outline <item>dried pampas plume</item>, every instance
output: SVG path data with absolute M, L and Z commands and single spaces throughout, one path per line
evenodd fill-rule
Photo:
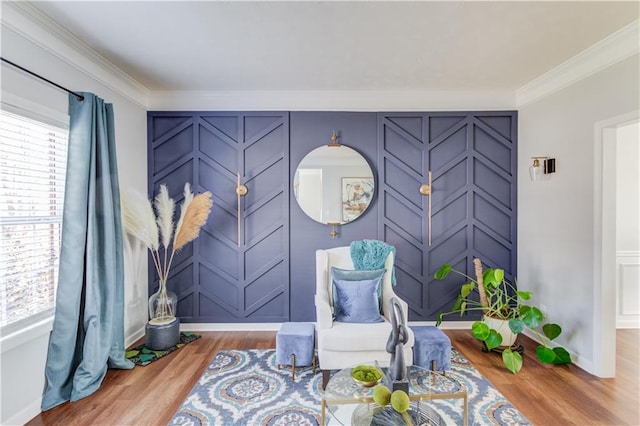
M 176 226 L 176 233 L 182 226 L 187 208 L 191 203 L 194 197 L 193 193 L 191 192 L 191 188 L 189 183 L 185 183 L 184 189 L 183 191 L 184 195 L 184 199 L 181 208 L 181 213 L 178 222 Z
M 145 196 L 136 191 L 130 190 L 121 194 L 122 216 L 125 231 L 138 239 L 151 251 L 156 251 L 159 247 L 159 241 L 158 228 L 156 224 L 156 219 L 150 202 Z
M 208 192 L 194 196 L 191 192 L 191 186 L 187 183 L 184 187 L 184 200 L 181 206 L 181 214 L 174 233 L 174 225 L 173 218 L 175 210 L 175 202 L 169 195 L 166 185 L 162 184 L 153 204 L 143 195 L 134 191 L 122 195 L 122 214 L 125 231 L 140 240 L 150 251 L 158 276 L 162 283 L 166 283 L 175 253 L 198 236 L 200 229 L 206 222 L 212 206 L 212 194 Z M 164 249 L 164 253 L 160 253 L 160 241 Z M 169 249 L 173 240 L 173 244 L 170 251 Z
M 165 251 L 169 247 L 173 233 L 173 216 L 175 208 L 175 204 L 173 199 L 169 197 L 168 191 L 166 185 L 160 185 L 160 190 L 155 199 L 155 207 L 157 215 L 157 225 L 160 233 L 162 245 L 165 247 Z
M 184 216 L 182 221 L 176 231 L 173 247 L 174 252 L 178 251 L 185 245 L 198 237 L 200 229 L 206 222 L 212 207 L 212 195 L 209 191 L 201 194 L 196 195 L 184 211 Z

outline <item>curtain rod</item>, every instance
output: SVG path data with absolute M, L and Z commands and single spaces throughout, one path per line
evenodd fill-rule
M 0 57 L 1 60 L 16 68 L 48 83 L 56 87 L 76 96 L 79 101 L 83 101 L 85 97 L 58 84 L 27 69 L 8 60 L 2 57 Z

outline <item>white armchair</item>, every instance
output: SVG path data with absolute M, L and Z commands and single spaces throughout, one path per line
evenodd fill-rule
M 332 316 L 332 287 L 331 266 L 346 269 L 354 269 L 350 253 L 350 247 L 346 246 L 316 251 L 316 293 L 315 298 L 317 339 L 319 366 L 323 373 L 323 390 L 328 382 L 330 370 L 340 369 L 363 362 L 375 360 L 386 361 L 390 360 L 390 355 L 386 350 L 386 344 L 391 332 L 389 302 L 391 298 L 396 297 L 402 306 L 405 322 L 407 325 L 408 305 L 394 293 L 391 281 L 391 272 L 394 261 L 392 252 L 387 258 L 385 264 L 386 271 L 382 280 L 383 322 L 373 323 L 354 323 L 334 322 Z M 404 346 L 405 365 L 412 365 L 413 357 L 414 336 L 411 330 L 407 327 L 409 337 L 407 342 Z

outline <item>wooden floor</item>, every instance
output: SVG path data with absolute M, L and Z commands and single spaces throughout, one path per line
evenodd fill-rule
M 478 343 L 467 330 L 446 331 L 453 343 L 498 390 L 536 425 L 640 425 L 639 390 L 640 377 L 639 372 L 640 330 L 617 330 L 617 371 L 615 379 L 599 379 L 574 366 L 544 366 L 535 359 L 535 343 L 524 337 L 525 354 L 524 367 L 517 376 L 502 368 L 500 354 L 483 354 Z M 216 352 L 221 349 L 275 348 L 275 332 L 202 332 L 202 338 L 147 366 L 125 371 L 109 370 L 101 388 L 96 393 L 80 401 L 63 404 L 36 417 L 27 425 L 164 425 L 169 421 Z

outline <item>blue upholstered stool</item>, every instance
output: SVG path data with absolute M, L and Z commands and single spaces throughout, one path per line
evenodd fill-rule
M 292 369 L 292 380 L 295 380 L 295 370 L 296 366 L 312 366 L 315 374 L 315 357 L 314 353 L 315 327 L 313 323 L 307 322 L 285 322 L 281 326 L 276 336 L 276 361 L 279 369 L 281 365 L 291 365 Z
M 413 351 L 414 351 L 413 363 L 422 367 L 431 369 L 433 371 L 448 371 L 451 367 L 451 342 L 448 336 L 438 328 L 434 326 L 410 326 L 414 334 L 415 340 Z

